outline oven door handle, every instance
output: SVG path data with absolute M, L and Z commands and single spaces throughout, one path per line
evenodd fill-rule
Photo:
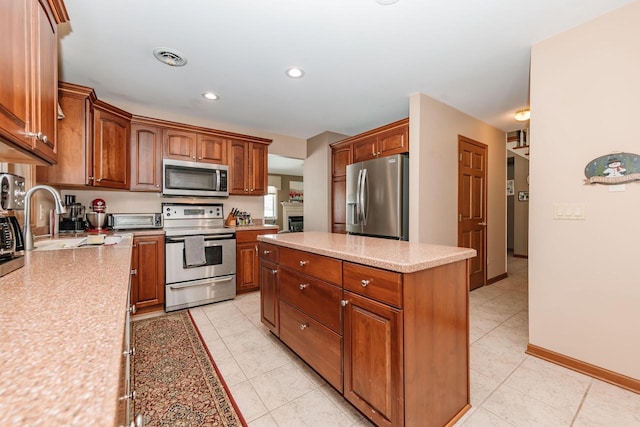
M 216 278 L 210 279 L 206 279 L 189 282 L 170 285 L 169 286 L 170 289 L 181 289 L 191 287 L 206 285 L 220 283 L 228 282 L 233 280 L 235 276 L 228 276 L 226 277 Z
M 205 237 L 203 241 L 209 241 L 224 240 L 235 239 L 235 235 L 233 234 L 217 234 L 219 235 L 214 235 Z M 165 242 L 168 243 L 183 243 L 185 239 L 183 238 L 179 238 L 165 237 Z

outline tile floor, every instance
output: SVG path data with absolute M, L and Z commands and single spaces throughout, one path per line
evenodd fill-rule
M 527 259 L 509 258 L 508 279 L 470 292 L 471 390 L 472 409 L 455 425 L 464 427 L 483 426 L 640 426 L 640 395 L 524 354 L 528 339 L 527 283 Z M 283 427 L 320 426 L 372 426 L 369 422 L 303 362 L 260 324 L 259 293 L 240 295 L 234 300 L 196 308 L 191 311 L 211 353 L 243 415 L 250 427 L 278 426 Z

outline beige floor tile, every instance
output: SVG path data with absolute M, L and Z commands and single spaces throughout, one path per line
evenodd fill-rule
M 219 338 L 210 340 L 205 337 L 205 343 L 214 361 L 218 362 L 232 357 L 231 353 L 228 349 L 224 342 Z
M 470 385 L 471 403 L 473 407 L 481 405 L 494 390 L 500 385 L 501 381 L 491 376 L 486 375 L 473 369 L 470 369 Z
M 231 386 L 243 382 L 248 379 L 234 358 L 230 357 L 222 360 L 214 360 L 224 380 L 228 386 Z
M 248 380 L 240 383 L 230 386 L 230 391 L 239 408 L 239 409 L 247 423 L 260 418 L 267 414 L 269 412 Z
M 375 426 L 365 417 L 353 406 L 345 399 L 342 396 L 335 388 L 328 384 L 325 384 L 319 387 L 319 390 L 329 398 L 349 419 L 352 424 L 367 426 Z
M 271 411 L 313 390 L 317 387 L 303 375 L 292 362 L 290 362 L 275 369 L 250 379 L 250 381 L 257 393 L 267 408 Z
M 248 427 L 278 427 L 278 425 L 270 414 L 267 414 L 251 422 L 248 422 Z
M 249 330 L 255 329 L 255 326 L 243 315 L 240 317 L 236 317 L 228 319 L 223 320 L 219 320 L 213 323 L 213 325 L 216 329 L 221 338 L 232 336 Z
M 559 410 L 535 399 L 530 397 L 523 393 L 506 385 L 501 385 L 485 402 L 481 407 L 502 419 L 516 426 L 535 426 L 546 427 L 555 426 L 559 427 L 564 426 L 570 426 L 572 421 L 572 417 L 567 415 L 566 411 Z
M 244 317 L 243 313 L 233 304 L 233 300 L 229 301 L 218 302 L 201 307 L 202 311 L 215 327 L 217 321 L 227 321 L 230 319 L 240 317 Z
M 486 410 L 482 408 L 478 408 L 477 410 L 470 414 L 468 418 L 465 418 L 461 424 L 455 424 L 458 425 L 466 427 L 510 427 L 514 426 L 514 425 Z
M 506 385 L 559 410 L 566 412 L 566 418 L 572 419 L 578 409 L 592 380 L 591 378 L 557 365 L 532 357 L 528 357 L 504 383 Z
M 273 345 L 269 343 L 268 345 L 233 356 L 235 359 L 247 378 L 253 378 L 257 376 L 289 363 L 290 359 Z
M 350 419 L 335 405 L 331 401 L 324 393 L 317 389 L 302 396 L 297 399 L 282 406 L 271 412 L 274 419 L 280 427 L 349 427 L 352 423 Z
M 588 391 L 580 411 L 575 419 L 574 426 L 579 427 L 611 426 L 622 427 L 636 427 L 640 426 L 640 395 L 609 384 L 598 380 L 594 379 Z
M 254 326 L 233 334 L 227 335 L 222 338 L 230 352 L 235 356 L 244 352 L 258 349 L 270 345 L 270 341 L 259 331 Z

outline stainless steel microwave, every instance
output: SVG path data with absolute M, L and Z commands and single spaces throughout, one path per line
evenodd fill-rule
M 228 197 L 229 193 L 228 188 L 228 165 L 223 165 L 168 159 L 163 159 L 163 188 L 162 195 L 169 196 L 208 197 Z

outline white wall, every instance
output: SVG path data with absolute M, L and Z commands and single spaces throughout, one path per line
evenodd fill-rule
M 329 145 L 348 136 L 328 131 L 322 133 L 307 140 L 307 158 L 305 159 L 303 172 L 304 178 L 304 230 L 330 232 L 331 228 L 331 150 Z
M 640 183 L 627 184 L 624 192 L 613 192 L 608 185 L 584 185 L 584 168 L 590 160 L 613 151 L 640 153 L 640 143 L 637 129 L 640 93 L 640 55 L 638 49 L 640 37 L 640 2 L 636 2 L 588 23 L 535 45 L 532 50 L 531 88 L 530 225 L 529 270 L 529 338 L 531 344 L 640 380 L 640 277 L 638 273 L 638 239 L 640 235 Z M 552 216 L 554 203 L 585 203 L 587 217 L 581 221 L 554 220 Z
M 506 152 L 505 133 L 424 94 L 417 93 L 410 96 L 410 240 L 444 245 L 457 246 L 458 206 L 458 134 L 488 145 L 487 205 L 487 276 L 489 280 L 506 272 Z

